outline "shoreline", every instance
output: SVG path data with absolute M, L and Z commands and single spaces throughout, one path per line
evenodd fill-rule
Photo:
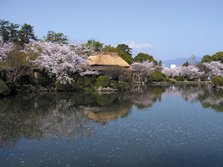
M 7 90 L 4 91 L 6 92 L 0 92 L 0 97 L 4 97 L 21 95 L 34 94 L 49 93 L 70 92 L 80 93 L 87 94 L 103 94 L 124 93 L 139 93 L 143 91 L 145 89 L 151 87 L 161 87 L 180 86 L 211 86 L 211 88 L 216 90 L 219 91 L 223 91 L 223 86 L 216 86 L 211 82 L 213 81 L 178 81 L 174 83 L 172 82 L 153 82 L 146 84 L 137 84 L 133 83 L 129 84 L 131 85 L 129 89 L 127 90 L 121 90 L 116 88 L 108 87 L 110 86 L 105 87 L 101 87 L 101 86 L 97 88 L 93 87 L 94 86 L 86 88 L 87 91 L 83 91 L 71 89 L 59 89 L 54 86 L 50 85 L 46 86 L 47 87 L 32 85 L 33 84 L 19 85 L 9 86 Z

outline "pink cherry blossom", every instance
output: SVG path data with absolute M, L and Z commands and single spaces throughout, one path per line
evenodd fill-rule
M 33 61 L 33 63 L 37 64 L 39 68 L 43 69 L 47 71 L 49 75 L 56 76 L 57 80 L 62 84 L 69 83 L 73 81 L 69 74 L 72 74 L 77 73 L 81 75 L 93 74 L 97 73 L 90 69 L 88 61 L 88 55 L 93 53 L 90 48 L 87 47 L 82 44 L 70 43 L 66 44 L 62 44 L 43 41 L 33 41 L 27 45 L 26 46 L 24 50 L 24 52 L 28 52 L 32 51 L 38 53 L 39 53 L 39 55 L 36 60 Z
M 136 62 L 131 65 L 131 69 L 134 71 L 140 72 L 146 75 L 148 75 L 152 73 L 156 68 L 157 70 L 157 67 L 154 63 L 149 61 L 144 61 L 146 62 Z
M 14 48 L 15 50 L 15 45 L 12 43 L 2 43 L 4 44 L 0 44 L 0 62 L 4 61 L 5 59 L 6 61 L 7 55 L 7 54 L 13 50 Z
M 204 75 L 204 72 L 200 71 L 197 67 L 193 65 L 188 65 L 190 66 L 181 66 L 174 68 L 169 68 L 165 67 L 162 69 L 162 73 L 169 77 L 175 77 L 179 76 L 186 77 L 190 79 L 193 79 L 201 77 Z
M 212 76 L 219 76 L 223 77 L 223 64 L 219 61 L 214 61 L 210 62 L 209 63 L 207 62 L 202 64 L 208 69 L 209 69 L 209 74 L 207 75 Z

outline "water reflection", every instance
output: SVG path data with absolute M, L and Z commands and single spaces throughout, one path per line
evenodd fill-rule
M 161 96 L 164 91 L 165 93 L 165 88 L 159 87 L 155 87 L 153 88 L 147 89 L 143 92 L 145 93 L 135 94 L 133 96 L 132 103 L 137 106 L 137 107 L 141 109 L 144 108 L 152 107 L 153 104 L 158 101 L 161 101 Z
M 46 95 L 38 97 L 21 97 L 17 98 L 5 99 L 1 100 L 0 109 L 1 107 L 0 116 L 1 121 L 0 124 L 0 147 L 11 146 L 15 145 L 20 138 L 33 138 L 37 139 L 49 137 L 55 137 L 68 136 L 72 138 L 87 135 L 91 132 L 91 128 L 86 126 L 88 119 L 82 115 L 82 114 L 74 104 L 73 104 L 71 99 L 62 99 L 49 95 Z
M 140 109 L 152 107 L 155 103 L 162 100 L 162 96 L 171 95 L 182 97 L 185 101 L 200 102 L 204 108 L 209 107 L 217 111 L 223 111 L 223 94 L 214 91 L 209 87 L 185 87 L 154 88 L 148 89 L 142 93 L 121 95 L 117 94 L 105 95 L 88 95 L 69 93 L 52 94 L 24 97 L 15 97 L 5 98 L 0 100 L 0 148 L 15 147 L 21 138 L 32 139 L 55 138 L 66 137 L 74 139 L 91 135 L 94 131 L 94 127 L 90 123 L 95 122 L 103 125 L 111 121 L 114 121 L 120 118 L 127 117 L 135 105 L 140 111 Z
M 127 116 L 134 104 L 140 107 L 144 106 L 145 107 L 151 106 L 155 101 L 161 97 L 161 92 L 157 91 L 153 92 L 149 92 L 135 96 L 136 95 L 125 95 L 121 96 L 117 94 L 107 95 L 89 95 L 65 93 L 55 94 L 48 94 L 36 96 L 24 97 L 13 97 L 1 99 L 0 104 L 0 147 L 15 146 L 21 137 L 28 138 L 34 138 L 36 139 L 48 137 L 59 137 L 64 136 L 73 138 L 88 135 L 93 131 L 92 127 L 88 126 L 89 119 L 105 125 L 109 121 L 118 119 L 118 118 Z
M 210 107 L 216 111 L 223 112 L 223 94 L 219 92 L 214 92 L 216 93 L 210 93 L 205 96 L 203 96 L 205 97 L 200 99 L 200 100 L 202 104 L 202 105 L 204 108 L 208 108 Z
M 179 87 L 173 86 L 167 89 L 166 89 L 164 94 L 172 95 L 176 95 L 183 98 L 184 100 L 194 102 L 200 102 L 204 108 L 211 108 L 215 110 L 216 111 L 223 112 L 223 96 L 222 92 L 219 92 L 211 88 L 211 86 L 183 86 Z

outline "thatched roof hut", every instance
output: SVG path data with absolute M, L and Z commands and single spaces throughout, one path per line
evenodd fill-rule
M 100 53 L 96 55 L 94 55 L 89 57 L 90 65 L 95 66 L 116 66 L 125 67 L 129 67 L 129 64 L 119 56 L 117 54 L 111 53 Z

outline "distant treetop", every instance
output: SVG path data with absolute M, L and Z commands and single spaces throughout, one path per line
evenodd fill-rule
M 157 61 L 153 58 L 154 57 L 146 53 L 139 53 L 135 56 L 137 57 L 134 57 L 133 61 L 134 59 L 134 62 L 140 62 L 149 61 L 155 63 L 153 64 L 158 64 Z
M 25 23 L 25 24 L 21 26 L 17 24 L 15 24 L 5 20 L 0 20 L 0 34 L 1 40 L 3 43 L 12 42 L 16 44 L 20 44 L 22 47 L 25 44 L 29 43 L 32 40 L 36 40 L 37 38 L 34 33 L 34 31 L 33 26 L 30 25 Z
M 95 52 L 99 52 L 102 51 L 103 47 L 103 44 L 98 41 L 94 40 L 88 40 L 86 44 L 88 47 L 92 47 L 92 48 Z
M 57 32 L 59 33 L 57 33 L 53 31 L 48 31 L 47 35 L 48 36 L 44 37 L 45 41 L 54 42 L 63 43 L 67 43 L 68 41 L 67 35 L 66 37 L 63 33 Z
M 207 55 L 206 55 L 202 58 L 202 62 L 206 62 L 219 61 L 222 63 L 223 63 L 223 51 L 219 51 L 221 52 L 218 52 L 212 55 L 213 56 Z

